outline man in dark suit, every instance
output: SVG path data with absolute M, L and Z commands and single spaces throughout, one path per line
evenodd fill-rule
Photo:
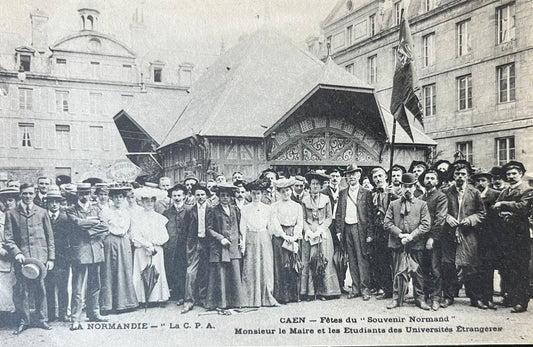
M 293 192 L 291 195 L 291 199 L 296 202 L 300 204 L 301 204 L 304 197 L 305 196 L 309 194 L 309 193 L 305 191 L 305 188 L 307 184 L 305 177 L 298 175 L 294 177 L 295 179 L 295 183 L 293 186 Z
M 51 182 L 50 178 L 46 177 L 39 177 L 37 180 L 37 192 L 34 199 L 33 203 L 40 207 L 47 209 L 46 208 L 46 199 L 48 188 L 51 184 Z
M 191 189 L 194 193 L 196 204 L 187 209 L 184 216 L 184 220 L 187 236 L 187 268 L 185 286 L 185 301 L 182 313 L 186 313 L 192 310 L 195 303 L 199 303 L 204 307 L 207 294 L 208 269 L 209 257 L 207 239 L 207 212 L 209 208 L 206 201 L 209 193 L 207 187 L 196 185 Z
M 184 221 L 186 211 L 185 206 L 185 197 L 186 187 L 179 183 L 168 190 L 171 201 L 169 208 L 162 213 L 168 220 L 166 227 L 169 235 L 169 239 L 164 246 L 164 257 L 168 283 L 171 291 L 171 300 L 176 300 L 178 305 L 183 305 L 185 296 L 185 284 L 187 265 L 187 232 Z
M 476 188 L 481 192 L 481 197 L 483 201 L 487 215 L 486 219 L 481 226 L 482 231 L 478 238 L 479 244 L 480 265 L 479 270 L 480 286 L 480 290 L 483 303 L 490 309 L 496 309 L 493 299 L 494 285 L 494 272 L 496 268 L 501 269 L 501 263 L 500 259 L 504 256 L 498 240 L 498 235 L 499 231 L 494 226 L 498 224 L 498 215 L 492 208 L 498 198 L 500 192 L 495 190 L 490 187 L 492 176 L 489 172 L 478 172 L 471 177 L 475 184 Z
M 17 280 L 14 289 L 14 304 L 20 319 L 19 325 L 15 333 L 19 334 L 30 326 L 31 322 L 30 311 L 30 299 L 33 295 L 38 321 L 35 326 L 48 330 L 52 329 L 46 322 L 47 318 L 46 309 L 46 293 L 44 277 L 42 276 L 35 280 L 29 280 L 22 273 L 22 267 L 27 257 L 31 257 L 42 263 L 49 270 L 53 270 L 55 257 L 55 249 L 54 236 L 49 216 L 47 211 L 34 204 L 35 190 L 33 185 L 25 183 L 20 186 L 21 201 L 15 209 L 7 210 L 5 218 L 5 230 L 6 246 L 15 261 L 15 272 Z
M 105 261 L 104 247 L 103 240 L 108 233 L 108 226 L 100 217 L 100 210 L 91 204 L 90 199 L 91 186 L 87 183 L 81 183 L 77 185 L 77 192 L 78 202 L 73 207 L 68 208 L 66 212 L 71 225 L 70 242 L 72 253 L 72 315 L 72 322 L 71 330 L 77 330 L 82 329 L 80 322 L 82 313 L 83 293 L 87 293 L 86 306 L 86 311 L 88 319 L 93 322 L 103 322 L 108 321 L 100 316 L 99 297 L 101 285 L 100 278 L 100 264 Z
M 47 198 L 48 214 L 49 214 L 54 235 L 56 257 L 53 270 L 49 271 L 46 278 L 46 284 L 49 321 L 59 320 L 64 322 L 68 321 L 67 311 L 68 305 L 68 283 L 70 268 L 70 250 L 69 241 L 70 227 L 66 213 L 60 210 L 61 201 L 65 200 L 60 191 L 58 186 L 53 185 L 48 188 Z
M 464 160 L 458 160 L 452 164 L 450 172 L 455 183 L 446 193 L 448 201 L 448 212 L 444 226 L 442 239 L 447 241 L 443 246 L 443 265 L 443 280 L 444 306 L 452 305 L 455 294 L 457 279 L 455 271 L 455 266 L 459 267 L 459 275 L 463 279 L 466 293 L 470 300 L 471 305 L 483 309 L 488 308 L 482 301 L 480 290 L 479 271 L 478 232 L 480 232 L 479 228 L 486 216 L 484 205 L 479 191 L 467 183 L 472 171 L 469 162 Z
M 401 283 L 406 280 L 400 274 L 403 252 L 406 252 L 412 261 L 416 263 L 416 271 L 411 271 L 412 276 L 415 302 L 418 307 L 424 310 L 428 310 L 431 308 L 424 302 L 424 286 L 423 273 L 420 266 L 423 252 L 426 240 L 425 235 L 430 229 L 431 221 L 428 208 L 426 202 L 414 197 L 417 179 L 413 173 L 406 173 L 402 175 L 402 197 L 390 203 L 385 216 L 384 227 L 389 233 L 389 247 L 392 251 L 394 280 L 393 283 L 393 301 L 386 307 L 391 310 L 403 304 L 402 300 L 406 293 L 407 283 Z
M 352 278 L 352 285 L 351 292 L 348 296 L 349 299 L 362 296 L 365 301 L 369 300 L 371 296 L 370 291 L 369 245 L 374 239 L 374 209 L 371 192 L 361 187 L 359 183 L 362 170 L 354 164 L 350 164 L 345 172 L 345 176 L 349 187 L 340 192 L 335 219 L 337 236 L 339 239 L 343 240 L 343 244 L 348 253 L 350 274 Z
M 442 254 L 440 241 L 443 227 L 448 211 L 448 203 L 446 195 L 439 189 L 442 180 L 443 174 L 435 169 L 427 169 L 418 179 L 423 185 L 426 191 L 420 198 L 427 203 L 431 219 L 431 224 L 430 231 L 427 233 L 425 247 L 422 260 L 422 267 L 424 279 L 424 291 L 425 299 L 430 301 L 432 310 L 436 311 L 440 308 L 440 304 L 442 296 L 442 285 L 441 264 Z
M 528 218 L 531 212 L 533 201 L 533 190 L 522 178 L 526 170 L 522 163 L 515 161 L 510 161 L 502 167 L 504 173 L 509 186 L 501 192 L 493 208 L 499 215 L 500 222 L 498 227 L 501 232 L 501 238 L 504 249 L 504 270 L 508 275 L 508 296 L 507 301 L 512 308 L 511 313 L 521 313 L 527 310 L 529 298 L 528 292 L 529 280 L 529 275 L 528 266 L 531 255 L 531 249 Z

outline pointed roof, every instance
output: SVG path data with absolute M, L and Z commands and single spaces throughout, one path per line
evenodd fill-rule
M 371 94 L 374 89 L 345 71 L 330 60 L 324 63 L 280 34 L 265 26 L 222 55 L 191 87 L 191 101 L 179 117 L 161 145 L 163 147 L 194 135 L 209 136 L 253 137 L 262 138 L 266 130 L 273 126 L 297 104 L 320 85 L 350 88 Z

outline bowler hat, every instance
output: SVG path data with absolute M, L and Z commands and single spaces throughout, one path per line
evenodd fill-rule
M 356 165 L 357 164 L 351 164 L 344 170 L 344 174 L 352 173 L 357 171 L 361 173 L 362 171 L 363 170 Z
M 484 177 L 488 179 L 488 181 L 491 181 L 493 177 L 493 175 L 489 172 L 483 171 L 481 170 L 471 176 L 474 181 L 478 179 L 479 178 Z
M 502 167 L 502 171 L 504 175 L 507 171 L 512 169 L 516 169 L 524 173 L 526 172 L 526 170 L 524 166 L 521 162 L 515 161 L 509 161 L 509 162 L 505 164 Z
M 416 183 L 418 181 L 413 173 L 404 173 L 403 175 L 402 173 L 401 184 L 408 185 L 412 185 Z
M 46 266 L 40 261 L 34 258 L 30 257 L 25 257 L 24 263 L 22 264 L 21 271 L 22 275 L 28 279 L 32 280 L 45 278 L 47 273 Z
M 493 168 L 489 171 L 492 175 L 494 179 L 501 179 L 504 175 L 504 171 L 503 173 L 502 167 L 498 166 L 494 166 L 496 167 L 491 167 Z
M 86 193 L 91 191 L 91 184 L 89 183 L 78 183 L 76 189 L 77 187 L 77 193 Z

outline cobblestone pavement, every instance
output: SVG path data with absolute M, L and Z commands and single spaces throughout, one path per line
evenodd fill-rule
M 171 301 L 165 308 L 156 307 L 108 316 L 109 323 L 96 323 L 82 322 L 84 330 L 70 332 L 68 323 L 51 323 L 53 330 L 49 331 L 33 328 L 17 336 L 12 334 L 14 327 L 1 327 L 0 332 L 0 346 L 146 346 L 209 345 L 215 346 L 228 345 L 335 345 L 410 344 L 433 344 L 508 343 L 533 343 L 533 304 L 530 311 L 519 314 L 511 314 L 510 309 L 499 306 L 496 311 L 479 309 L 469 306 L 469 300 L 463 296 L 456 299 L 455 305 L 436 311 L 424 311 L 410 304 L 391 310 L 386 309 L 387 300 L 379 301 L 374 298 L 366 302 L 359 298 L 349 300 L 343 296 L 339 300 L 302 302 L 241 313 L 231 311 L 231 315 L 222 315 L 196 307 L 188 314 L 181 314 L 181 308 Z

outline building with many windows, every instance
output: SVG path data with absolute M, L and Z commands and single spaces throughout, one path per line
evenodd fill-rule
M 48 40 L 48 14 L 38 10 L 30 13 L 32 36 L 25 38 L 18 34 L 3 33 L 0 48 L 0 163 L 1 180 L 15 178 L 22 181 L 35 182 L 38 176 L 61 177 L 62 181 L 105 180 L 112 177 L 111 171 L 116 163 L 127 162 L 126 156 L 127 150 L 115 126 L 113 116 L 124 113 L 146 118 L 159 119 L 158 124 L 165 126 L 165 120 L 170 119 L 180 107 L 194 77 L 192 63 L 180 60 L 175 56 L 160 55 L 146 45 L 147 39 L 142 39 L 144 26 L 142 12 L 136 11 L 130 26 L 133 38 L 131 47 L 109 35 L 99 32 L 100 14 L 98 10 L 91 8 L 80 8 L 78 12 L 80 29 L 54 42 Z
M 414 44 L 413 52 L 421 89 L 421 100 L 425 117 L 425 133 L 438 142 L 436 156 L 443 159 L 466 158 L 475 166 L 489 169 L 511 160 L 523 161 L 527 167 L 533 168 L 533 99 L 531 95 L 533 64 L 533 9 L 529 0 L 357 0 L 340 0 L 322 23 L 322 37 L 312 37 L 307 41 L 310 50 L 323 59 L 329 55 L 335 62 L 373 86 L 382 104 L 389 105 L 391 93 L 399 26 L 402 10 L 409 21 Z

